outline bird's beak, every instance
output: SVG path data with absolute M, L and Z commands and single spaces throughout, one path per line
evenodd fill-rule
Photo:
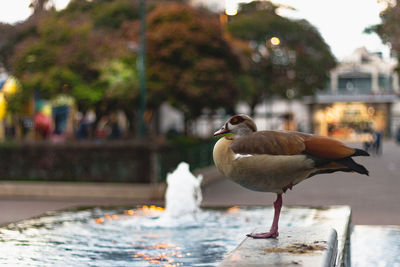
M 224 134 L 229 132 L 229 129 L 227 127 L 223 126 L 223 127 L 214 133 L 214 136 L 216 136 Z

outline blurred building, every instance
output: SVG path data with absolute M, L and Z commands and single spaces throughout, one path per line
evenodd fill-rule
M 278 98 L 268 99 L 256 106 L 254 118 L 259 130 L 294 130 L 312 133 L 325 136 L 330 136 L 347 141 L 362 141 L 371 136 L 372 131 L 381 132 L 388 136 L 394 136 L 400 125 L 400 83 L 398 73 L 394 71 L 398 63 L 394 59 L 384 60 L 381 54 L 368 52 L 364 47 L 355 50 L 353 54 L 343 60 L 330 74 L 330 81 L 325 90 L 321 91 L 314 96 L 305 97 L 301 100 L 295 99 L 290 100 Z M 228 116 L 222 109 L 211 117 L 206 111 L 192 126 L 191 132 L 198 136 L 207 138 L 227 120 Z M 165 104 L 161 113 L 161 132 L 165 133 L 172 129 L 178 132 L 183 132 L 183 114 Z M 235 110 L 239 113 L 250 114 L 250 109 L 248 105 L 240 102 Z
M 382 132 L 388 136 L 392 136 L 400 125 L 399 75 L 394 71 L 398 63 L 394 60 L 384 60 L 381 54 L 377 53 L 370 53 L 364 47 L 355 50 L 353 54 L 343 60 L 330 74 L 330 82 L 326 89 L 312 97 L 306 97 L 305 101 L 309 106 L 311 131 L 316 134 L 330 136 L 349 141 L 362 141 L 366 133 L 373 131 Z
M 165 134 L 169 134 L 174 133 L 178 134 L 184 132 L 184 117 L 183 113 L 178 110 L 170 105 L 166 103 L 164 103 L 160 106 L 159 117 L 160 115 L 159 125 L 160 133 Z
M 310 117 L 307 105 L 304 104 L 302 100 L 289 100 L 275 97 L 258 104 L 255 108 L 253 118 L 259 130 L 293 130 L 297 131 L 310 132 Z M 195 121 L 197 122 L 191 124 L 190 132 L 199 137 L 208 138 L 212 137 L 214 132 L 222 126 L 231 115 L 225 113 L 224 109 L 221 109 L 211 116 L 207 111 Z M 236 107 L 236 112 L 239 114 L 251 114 L 250 108 L 248 104 L 241 102 Z M 168 120 L 172 118 L 171 113 L 162 112 L 161 117 L 161 121 L 167 121 L 171 124 L 173 121 L 175 126 L 180 124 L 179 120 Z M 180 120 L 183 121 L 183 116 Z

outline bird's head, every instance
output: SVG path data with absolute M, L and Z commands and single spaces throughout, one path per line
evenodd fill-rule
M 238 115 L 235 115 L 229 118 L 225 124 L 217 131 L 214 134 L 214 136 L 218 136 L 224 134 L 232 134 L 236 135 L 241 136 L 252 133 L 257 131 L 257 129 L 256 125 L 252 119 L 249 116 L 242 114 Z

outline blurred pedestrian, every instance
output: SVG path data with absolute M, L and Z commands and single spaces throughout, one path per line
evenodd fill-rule
M 76 136 L 78 140 L 86 139 L 87 137 L 87 131 L 83 114 L 79 111 L 77 111 L 75 115 L 75 119 L 78 123 L 77 124 Z
M 41 112 L 37 113 L 36 113 L 34 117 L 34 127 L 37 139 L 43 140 L 48 139 L 50 135 L 51 123 L 51 118 L 45 114 Z
M 108 138 L 110 134 L 111 131 L 109 119 L 107 115 L 103 115 L 98 122 L 97 125 L 95 133 L 95 138 L 98 139 L 103 140 Z
M 363 130 L 364 136 L 363 146 L 364 150 L 368 152 L 372 147 L 375 141 L 375 134 L 371 127 L 368 127 Z
M 120 128 L 119 125 L 118 121 L 118 117 L 117 113 L 113 113 L 110 117 L 110 128 L 111 130 L 109 138 L 110 139 L 114 140 L 119 139 L 122 137 L 122 133 Z
M 382 132 L 378 131 L 376 131 L 375 134 L 375 140 L 373 146 L 375 154 L 379 155 L 382 154 L 381 140 L 382 138 Z
M 91 110 L 88 110 L 84 116 L 81 112 L 77 112 L 76 117 L 77 122 L 78 120 L 78 125 L 76 133 L 77 139 L 79 140 L 92 138 L 93 136 L 93 126 L 96 119 L 96 117 L 95 113 Z
M 68 85 L 64 85 L 62 89 L 62 93 L 57 95 L 51 100 L 53 120 L 54 120 L 54 134 L 64 140 L 67 130 L 68 124 L 71 120 L 70 115 L 72 114 L 72 110 L 75 103 L 75 101 L 73 97 L 67 94 L 68 90 Z
M 51 134 L 52 124 L 52 108 L 48 101 L 38 99 L 36 102 L 36 113 L 34 116 L 33 122 L 34 126 L 35 134 L 36 139 L 43 140 L 45 140 L 49 138 Z
M 89 138 L 93 138 L 94 134 L 94 128 L 96 120 L 96 114 L 94 110 L 93 109 L 89 109 L 86 113 L 84 118 L 86 123 L 88 132 L 88 136 Z

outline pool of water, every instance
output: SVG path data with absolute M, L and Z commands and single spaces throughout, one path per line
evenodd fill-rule
M 382 267 L 400 267 L 400 226 L 376 226 L 358 225 L 353 228 L 351 236 L 351 267 L 373 267 L 377 266 Z
M 10 224 L 0 228 L 0 262 L 8 266 L 122 266 L 215 266 L 220 262 L 242 241 L 246 234 L 251 232 L 256 227 L 269 226 L 274 212 L 270 207 L 254 208 L 249 209 L 234 207 L 227 209 L 213 209 L 201 210 L 192 216 L 177 219 L 165 217 L 162 208 L 145 206 L 132 209 L 109 209 L 93 208 L 80 210 L 59 212 L 36 218 Z M 282 209 L 280 226 L 316 224 L 315 215 L 309 208 L 299 208 Z

